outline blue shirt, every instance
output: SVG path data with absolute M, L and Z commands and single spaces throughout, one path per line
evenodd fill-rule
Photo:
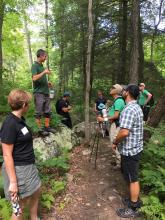
M 119 150 L 120 154 L 127 156 L 131 156 L 135 155 L 139 153 L 143 150 L 143 115 L 142 111 L 140 107 L 137 103 L 136 101 L 132 101 L 128 103 L 123 110 L 120 116 L 120 128 L 127 129 L 129 130 L 129 135 L 125 138 L 123 140 L 119 145 Z

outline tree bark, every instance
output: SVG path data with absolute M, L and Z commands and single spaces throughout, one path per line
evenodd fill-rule
M 4 10 L 5 4 L 3 0 L 0 0 L 0 85 L 2 85 L 2 81 L 3 69 L 3 62 L 2 47 L 2 31 L 4 16 Z
M 47 58 L 47 67 L 49 70 L 49 39 L 48 24 L 48 0 L 45 0 L 45 40 L 46 44 Z
M 29 63 L 30 69 L 33 63 L 33 60 L 31 47 L 31 43 L 30 32 L 29 32 L 27 20 L 25 12 L 24 13 L 23 17 L 24 21 L 24 26 L 26 38 L 27 44 L 28 53 L 29 59 Z
M 138 72 L 139 54 L 139 48 L 138 50 L 139 42 L 138 30 L 139 20 L 139 9 L 140 11 L 139 4 L 139 0 L 132 0 L 132 10 L 131 15 L 132 19 L 131 26 L 132 34 L 131 47 L 132 45 L 131 52 L 130 65 L 129 78 L 129 82 L 135 84 L 139 83 L 138 82 Z
M 86 82 L 85 99 L 85 136 L 86 142 L 89 142 L 90 135 L 89 120 L 89 103 L 90 85 L 90 81 L 91 65 L 91 61 L 92 53 L 91 55 L 92 50 L 93 36 L 94 29 L 93 25 L 93 21 L 92 8 L 93 2 L 94 1 L 90 0 L 88 2 L 88 19 L 89 23 L 88 30 L 88 42 L 87 55 L 86 72 Z
M 151 39 L 151 47 L 150 58 L 150 62 L 154 62 L 153 61 L 154 48 L 155 38 L 157 34 L 158 29 L 158 25 L 160 24 L 162 17 L 162 9 L 164 0 L 161 0 L 160 3 L 159 10 L 159 14 L 158 19 L 159 17 L 157 24 L 156 23 L 156 19 L 155 17 L 154 24 L 155 22 L 154 29 Z
M 144 57 L 143 42 L 142 31 L 141 22 L 140 13 L 140 9 L 139 11 L 139 23 L 138 27 L 139 31 L 138 30 L 139 34 L 139 62 L 138 71 L 139 75 L 139 79 L 142 83 L 144 77 L 143 77 L 144 61 Z
M 128 0 L 120 0 L 119 4 L 120 10 L 121 15 L 118 15 L 122 18 L 120 18 L 119 27 L 119 37 L 120 55 L 120 70 L 118 74 L 117 81 L 117 82 L 121 84 L 125 84 L 126 79 L 126 75 L 127 71 L 126 70 L 127 64 L 126 60 L 127 62 L 127 16 L 128 4 Z
M 149 118 L 147 122 L 147 126 L 148 125 L 152 127 L 157 127 L 159 123 L 163 117 L 165 113 L 165 92 L 158 101 L 157 105 L 156 106 L 150 113 Z

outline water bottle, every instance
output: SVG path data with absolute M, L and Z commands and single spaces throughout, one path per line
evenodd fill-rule
M 107 110 L 105 109 L 102 110 L 102 116 L 103 114 L 104 121 L 108 121 L 108 119 Z
M 50 91 L 50 99 L 53 99 L 55 94 L 54 90 L 52 88 Z

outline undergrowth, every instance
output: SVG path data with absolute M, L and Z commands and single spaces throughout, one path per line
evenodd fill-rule
M 161 124 L 160 128 L 155 129 L 150 141 L 144 148 L 142 160 L 141 165 L 141 181 L 143 193 L 142 199 L 143 201 L 143 205 L 142 210 L 146 216 L 147 220 L 165 220 L 165 159 L 164 161 L 165 155 L 165 125 Z

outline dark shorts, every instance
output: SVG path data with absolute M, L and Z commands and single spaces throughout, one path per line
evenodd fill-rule
M 148 106 L 141 106 L 141 108 L 143 112 L 143 120 L 146 121 L 147 121 L 149 115 L 150 109 L 150 107 Z
M 35 93 L 34 95 L 35 111 L 36 109 L 35 116 L 37 118 L 39 118 L 44 115 L 44 116 L 49 118 L 51 114 L 50 111 L 51 113 L 50 104 L 50 99 L 49 95 L 47 95 L 39 93 Z
M 39 177 L 37 168 L 36 168 L 35 164 L 29 164 L 31 165 L 19 166 L 15 166 L 16 175 L 17 179 L 18 189 L 18 195 L 20 198 L 24 198 L 30 196 L 39 189 L 41 185 L 41 181 Z M 6 172 L 5 166 L 3 163 L 2 169 L 2 173 L 4 181 L 4 190 L 6 199 L 10 200 L 10 195 L 8 190 L 9 188 L 9 180 L 8 176 Z
M 139 161 L 141 156 L 141 152 L 136 155 L 132 156 L 127 156 L 121 155 L 121 166 L 123 174 L 127 182 L 131 183 L 136 182 L 138 181 L 138 177 Z

